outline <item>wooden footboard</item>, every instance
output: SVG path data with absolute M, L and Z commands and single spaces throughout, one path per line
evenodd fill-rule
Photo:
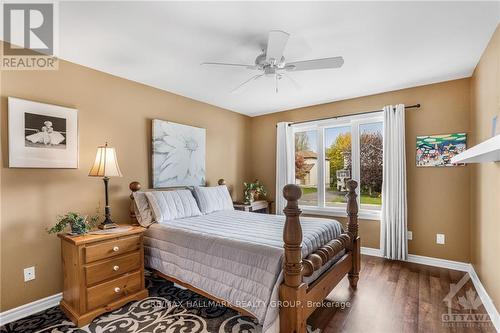
M 360 266 L 360 241 L 358 235 L 358 210 L 356 190 L 357 182 L 351 179 L 347 184 L 348 191 L 347 197 L 347 214 L 348 218 L 347 231 L 343 233 L 305 258 L 301 255 L 302 231 L 299 218 L 301 211 L 298 206 L 298 201 L 302 193 L 300 187 L 292 184 L 286 185 L 283 191 L 283 195 L 287 201 L 287 205 L 284 210 L 286 218 L 283 234 L 284 244 L 284 259 L 283 270 L 284 280 L 280 288 L 280 333 L 306 333 L 306 323 L 307 319 L 317 307 L 321 306 L 322 302 L 347 273 L 351 287 L 355 289 L 358 281 Z M 344 251 L 342 257 L 310 284 L 304 283 L 303 278 L 312 275 L 324 266 L 330 265 L 333 259 Z M 134 206 L 135 206 L 133 193 L 141 190 L 141 184 L 137 182 L 130 183 L 131 195 L 130 216 L 133 223 L 137 223 Z M 176 282 L 196 292 L 201 292 L 195 287 L 165 275 L 159 274 L 165 278 Z M 228 305 L 243 314 L 250 315 L 247 311 L 240 308 Z M 206 293 L 201 294 L 216 301 L 221 300 Z M 219 185 L 225 184 L 225 180 L 221 179 Z
M 358 235 L 358 210 L 356 190 L 357 182 L 351 179 L 347 184 L 348 191 L 347 197 L 347 231 L 320 248 L 305 258 L 301 255 L 302 231 L 299 218 L 301 211 L 298 206 L 298 201 L 302 193 L 300 187 L 290 184 L 285 186 L 283 194 L 287 202 L 284 212 L 286 219 L 283 235 L 284 243 L 284 263 L 283 268 L 284 280 L 280 288 L 280 332 L 293 333 L 301 333 L 306 332 L 306 323 L 307 319 L 317 307 L 321 306 L 322 302 L 332 290 L 343 278 L 347 273 L 351 288 L 356 289 L 360 268 L 360 241 Z M 329 264 L 341 251 L 345 251 L 342 257 L 309 285 L 303 281 L 304 277 L 310 276 L 324 266 Z

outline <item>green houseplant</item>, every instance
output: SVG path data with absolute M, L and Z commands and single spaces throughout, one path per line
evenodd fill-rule
M 98 215 L 94 215 L 89 218 L 85 215 L 81 215 L 78 213 L 73 212 L 69 212 L 66 214 L 58 217 L 56 224 L 47 230 L 49 234 L 62 232 L 68 225 L 71 227 L 71 233 L 79 235 L 84 234 L 90 231 L 95 225 L 99 218 Z
M 251 203 L 264 197 L 268 194 L 267 193 L 262 183 L 257 179 L 254 182 L 250 183 L 245 182 L 243 183 L 244 187 L 244 195 L 245 203 Z

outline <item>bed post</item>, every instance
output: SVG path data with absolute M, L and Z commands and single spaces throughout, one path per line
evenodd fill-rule
M 283 234 L 284 244 L 284 262 L 283 267 L 284 281 L 280 288 L 280 332 L 298 333 L 302 333 L 306 332 L 306 318 L 303 311 L 302 300 L 305 300 L 307 286 L 303 281 L 302 270 L 303 272 L 301 247 L 302 239 L 302 231 L 299 218 L 301 211 L 298 206 L 298 200 L 302 194 L 301 188 L 293 184 L 287 184 L 283 190 L 283 195 L 287 201 L 284 211 L 286 217 Z
M 135 204 L 134 199 L 135 201 L 133 194 L 141 189 L 141 184 L 138 182 L 134 181 L 129 184 L 129 188 L 132 192 L 130 195 L 130 200 L 131 198 L 129 209 L 129 215 L 132 221 L 132 225 L 139 225 L 135 212 Z
M 285 284 L 291 287 L 298 287 L 302 282 L 302 254 L 301 256 L 302 231 L 299 218 L 301 211 L 298 206 L 298 200 L 301 196 L 301 189 L 295 185 L 289 184 L 284 187 L 283 194 L 287 201 L 287 205 L 284 209 L 284 213 L 286 217 L 283 235 L 284 243 L 285 260 L 284 261 L 284 280 Z
M 352 289 L 356 289 L 359 277 L 360 265 L 360 240 L 358 236 L 358 207 L 356 189 L 358 185 L 356 181 L 351 179 L 347 182 L 347 186 L 348 192 L 346 196 L 347 200 L 347 225 L 348 233 L 351 239 L 348 250 L 352 251 L 353 264 L 351 270 L 348 274 L 349 283 Z

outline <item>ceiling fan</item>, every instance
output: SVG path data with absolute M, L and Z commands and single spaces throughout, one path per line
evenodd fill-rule
M 286 62 L 283 53 L 290 35 L 284 31 L 274 30 L 269 32 L 267 48 L 262 50 L 262 54 L 258 55 L 255 60 L 255 64 L 251 65 L 231 63 L 211 62 L 205 62 L 200 65 L 223 66 L 228 66 L 244 68 L 251 70 L 258 70 L 260 73 L 254 75 L 236 87 L 230 92 L 235 92 L 239 90 L 248 83 L 259 79 L 265 76 L 274 78 L 275 82 L 275 90 L 278 94 L 278 81 L 284 77 L 290 80 L 297 89 L 299 86 L 293 78 L 286 73 L 293 72 L 311 70 L 340 68 L 345 63 L 342 56 L 293 62 Z

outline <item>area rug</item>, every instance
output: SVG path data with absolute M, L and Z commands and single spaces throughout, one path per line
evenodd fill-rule
M 137 333 L 157 333 L 161 332 L 178 333 L 253 333 L 261 332 L 261 328 L 253 318 L 242 316 L 233 310 L 216 303 L 191 291 L 179 288 L 172 283 L 146 272 L 146 282 L 150 296 L 142 301 L 132 302 L 113 312 L 107 313 L 97 318 L 90 324 L 78 329 L 62 312 L 57 306 L 8 324 L 0 328 L 0 333 L 22 332 L 51 333 L 69 332 L 88 333 Z

